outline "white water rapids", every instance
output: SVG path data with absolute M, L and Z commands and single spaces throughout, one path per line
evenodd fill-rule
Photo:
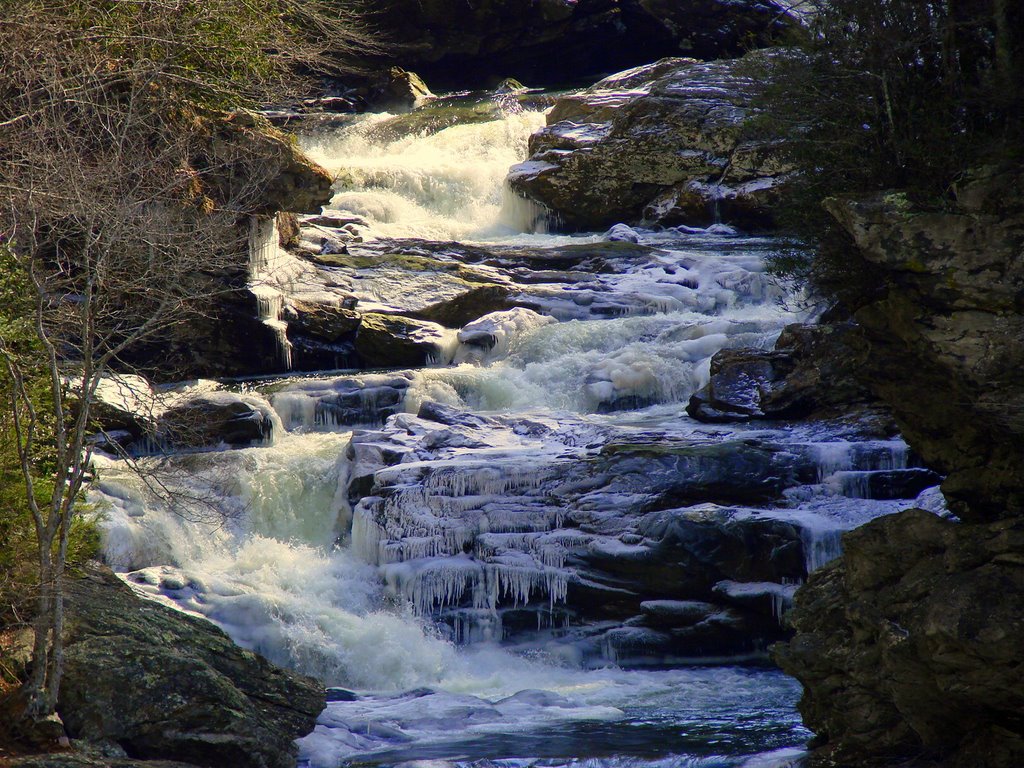
M 508 113 L 504 119 L 450 127 L 433 134 L 416 133 L 389 142 L 379 137 L 395 118 L 386 114 L 366 116 L 358 124 L 339 134 L 307 140 L 303 149 L 338 178 L 340 190 L 325 212 L 337 211 L 366 218 L 375 236 L 393 238 L 419 238 L 442 241 L 472 241 L 491 240 L 505 242 L 534 239 L 519 237 L 538 214 L 537 208 L 509 192 L 503 182 L 510 166 L 525 158 L 529 135 L 544 125 L 543 112 L 519 110 Z
M 456 479 L 429 482 L 376 473 L 397 488 L 380 507 L 350 506 L 349 485 L 384 449 L 353 440 L 350 427 L 333 425 L 322 405 L 339 392 L 332 379 L 299 379 L 262 390 L 290 432 L 278 431 L 272 445 L 174 456 L 162 462 L 174 471 L 164 482 L 177 496 L 173 503 L 145 491 L 140 480 L 116 461 L 99 459 L 93 498 L 104 510 L 105 556 L 135 587 L 151 598 L 212 620 L 242 645 L 260 651 L 274 661 L 360 693 L 358 700 L 331 703 L 313 734 L 300 742 L 303 763 L 323 768 L 358 759 L 392 764 L 418 759 L 519 759 L 514 765 L 642 765 L 769 768 L 795 765 L 805 736 L 793 707 L 798 686 L 778 672 L 737 668 L 619 669 L 613 656 L 583 665 L 574 647 L 542 632 L 526 652 L 489 642 L 458 648 L 428 615 L 491 578 L 521 585 L 517 605 L 550 590 L 528 574 L 565 569 L 570 546 L 557 513 L 540 512 L 528 529 L 502 528 L 496 510 L 516 494 L 523 505 L 541 504 L 527 478 L 588 456 L 596 441 L 657 429 L 664 435 L 691 436 L 697 426 L 681 411 L 687 397 L 707 380 L 711 356 L 723 347 L 770 346 L 783 326 L 801 318 L 785 304 L 787 293 L 766 275 L 763 260 L 771 242 L 716 234 L 672 231 L 639 235 L 658 250 L 567 287 L 534 294 L 541 322 L 508 322 L 487 352 L 452 348 L 456 363 L 409 373 L 400 416 L 393 417 L 387 439 L 412 445 L 395 472 L 450 467 Z M 522 232 L 538 211 L 504 191 L 507 167 L 523 159 L 529 134 L 544 122 L 540 112 L 515 111 L 497 120 L 384 139 L 388 116 L 365 117 L 336 134 L 308 140 L 310 153 L 340 178 L 328 215 L 361 217 L 360 234 L 368 240 L 399 238 L 553 247 L 602 241 L 600 234 L 581 238 Z M 832 479 L 838 472 L 862 469 L 850 444 L 823 434 L 791 438 L 816 456 L 822 477 L 774 513 L 802 525 L 813 566 L 836 554 L 837 531 L 894 508 L 896 503 L 855 501 Z M 435 430 L 409 415 L 431 402 L 523 421 L 488 422 L 470 436 L 459 426 Z M 364 280 L 365 301 L 396 302 L 439 287 L 437 275 L 411 272 L 396 282 Z M 522 549 L 523 529 L 553 536 L 540 564 L 524 561 L 544 548 Z M 492 560 L 480 567 L 459 548 L 477 537 L 494 547 Z M 610 533 L 598 543 L 611 550 L 634 545 Z M 613 516 L 620 498 L 588 501 Z M 877 449 L 887 457 L 903 450 L 899 442 Z M 565 595 L 548 594 L 553 608 Z M 594 754 L 597 763 L 572 762 Z

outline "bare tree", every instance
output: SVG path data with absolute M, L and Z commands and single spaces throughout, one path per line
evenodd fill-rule
M 322 61 L 323 52 L 350 48 L 366 40 L 343 12 L 326 16 L 315 2 L 231 0 L 85 0 L 76 3 L 0 0 L 0 276 L 0 332 L 0 376 L 38 545 L 38 583 L 32 673 L 23 688 L 26 716 L 36 721 L 54 715 L 63 668 L 63 588 L 69 535 L 92 459 L 89 442 L 100 383 L 113 371 L 123 370 L 130 350 L 168 335 L 224 287 L 210 276 L 244 269 L 247 257 L 245 217 L 269 212 L 262 192 L 293 148 L 249 112 L 225 110 L 279 96 L 298 63 L 306 67 Z

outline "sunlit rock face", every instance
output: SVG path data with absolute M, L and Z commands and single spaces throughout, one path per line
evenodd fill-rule
M 792 32 L 796 23 L 784 4 L 769 0 L 590 0 L 515 0 L 511 2 L 484 1 L 468 5 L 457 0 L 391 0 L 377 5 L 374 21 L 394 46 L 389 60 L 425 75 L 428 81 L 454 87 L 492 85 L 510 76 L 530 85 L 552 85 L 571 79 L 598 75 L 668 55 L 689 55 L 705 58 L 735 55 L 752 47 L 764 46 Z
M 786 170 L 773 143 L 744 141 L 742 132 L 757 85 L 755 72 L 777 53 L 758 52 L 738 60 L 703 62 L 686 59 L 667 59 L 608 77 L 586 90 L 561 98 L 547 116 L 548 125 L 530 137 L 530 159 L 510 169 L 509 182 L 516 192 L 550 210 L 562 227 L 573 229 L 602 228 L 625 220 L 670 225 L 707 225 L 719 220 L 755 227 L 769 225 Z

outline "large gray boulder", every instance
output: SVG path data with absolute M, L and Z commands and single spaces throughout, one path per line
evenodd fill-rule
M 748 226 L 771 225 L 772 211 L 787 171 L 774 142 L 744 140 L 743 127 L 752 115 L 751 102 L 759 85 L 755 73 L 766 68 L 778 51 L 757 51 L 741 59 L 705 62 L 688 59 L 669 59 L 612 76 L 583 91 L 560 100 L 548 115 L 548 125 L 530 138 L 530 159 L 510 169 L 509 181 L 514 191 L 548 208 L 567 229 L 597 229 L 623 221 L 670 225 L 707 225 L 719 219 Z
M 774 647 L 774 656 L 784 670 L 801 680 L 806 690 L 800 706 L 805 723 L 817 733 L 811 766 L 874 766 L 902 764 L 910 758 L 931 758 L 911 764 L 960 768 L 1016 768 L 1024 763 L 1024 646 L 1019 635 L 1024 620 L 1024 526 L 1019 520 L 975 525 L 958 525 L 918 509 L 879 519 L 844 536 L 844 557 L 814 574 L 796 596 L 796 607 L 789 617 L 798 634 L 790 643 Z
M 69 579 L 67 590 L 67 639 L 64 680 L 58 709 L 69 736 L 103 746 L 112 754 L 121 752 L 132 758 L 181 761 L 201 766 L 237 766 L 241 768 L 292 768 L 295 763 L 294 740 L 311 731 L 325 704 L 325 690 L 317 681 L 277 668 L 258 655 L 237 647 L 223 631 L 206 621 L 139 598 L 109 570 L 91 567 L 81 578 Z

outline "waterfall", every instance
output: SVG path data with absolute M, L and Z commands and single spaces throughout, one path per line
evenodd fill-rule
M 303 150 L 335 176 L 336 195 L 324 213 L 358 217 L 365 221 L 371 236 L 395 238 L 404 237 L 465 241 L 505 239 L 518 233 L 547 232 L 547 212 L 541 207 L 512 193 L 505 182 L 509 167 L 525 157 L 529 136 L 545 123 L 544 112 L 524 110 L 506 112 L 497 119 L 452 126 L 435 132 L 405 128 L 409 116 L 368 115 L 339 133 L 303 139 Z
M 90 501 L 103 510 L 104 555 L 128 583 L 147 597 L 217 623 L 238 643 L 329 684 L 357 690 L 333 700 L 300 746 L 303 764 L 316 768 L 353 764 L 407 764 L 436 757 L 447 765 L 486 764 L 501 753 L 522 764 L 616 766 L 686 765 L 731 768 L 791 764 L 808 734 L 800 729 L 795 682 L 771 670 L 692 664 L 760 659 L 801 578 L 839 553 L 841 532 L 900 507 L 901 500 L 873 500 L 845 479 L 858 472 L 902 471 L 909 461 L 902 441 L 860 438 L 850 424 L 698 424 L 684 413 L 689 395 L 708 382 L 712 357 L 724 348 L 770 348 L 785 325 L 804 319 L 764 267 L 779 243 L 720 229 L 631 230 L 636 240 L 624 245 L 599 233 L 570 237 L 545 234 L 548 214 L 504 185 L 509 167 L 526 157 L 528 135 L 545 122 L 542 111 L 511 111 L 444 127 L 422 121 L 423 114 L 358 116 L 342 130 L 302 139 L 307 150 L 336 176 L 335 195 L 323 218 L 305 221 L 301 248 L 316 252 L 326 231 L 351 250 L 313 260 L 281 249 L 274 217 L 251 218 L 249 280 L 263 322 L 275 332 L 282 367 L 292 366 L 284 314 L 289 302 L 326 302 L 341 293 L 359 299 L 358 310 L 410 316 L 486 285 L 506 286 L 515 306 L 445 331 L 439 345 L 455 365 L 353 375 L 298 376 L 253 387 L 274 405 L 282 433 L 268 446 L 161 457 L 164 487 L 191 505 L 183 516 L 123 465 L 99 457 Z M 750 550 L 707 567 L 703 553 L 733 553 L 742 541 Z M 684 563 L 691 554 L 701 577 L 689 584 Z M 768 499 L 765 471 L 785 487 Z M 741 632 L 754 633 L 754 648 L 733 642 Z M 750 496 L 730 493 L 749 481 Z

